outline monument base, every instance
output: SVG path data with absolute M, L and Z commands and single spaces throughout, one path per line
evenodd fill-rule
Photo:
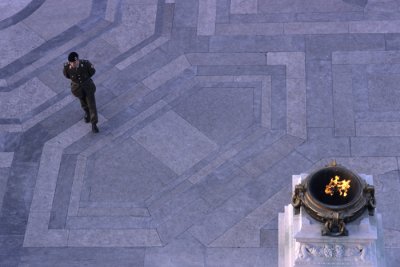
M 292 205 L 286 205 L 283 213 L 279 213 L 279 267 L 308 267 L 327 266 L 331 267 L 335 266 L 370 267 L 385 267 L 383 234 L 382 221 L 381 215 L 375 211 L 375 215 L 370 216 L 367 211 L 355 221 L 345 224 L 348 231 L 348 236 L 333 237 L 321 235 L 322 223 L 315 220 L 301 207 L 299 214 L 295 215 Z M 293 193 L 296 185 L 302 182 L 308 175 L 303 174 L 292 176 Z M 360 175 L 368 184 L 373 185 L 373 180 L 371 175 Z

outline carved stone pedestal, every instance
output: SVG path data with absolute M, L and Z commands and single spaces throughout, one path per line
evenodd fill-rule
M 322 224 L 309 216 L 302 207 L 299 214 L 295 215 L 292 205 L 286 205 L 284 213 L 279 213 L 279 267 L 308 267 L 327 266 L 331 267 L 335 266 L 370 267 L 385 267 L 382 221 L 380 214 L 376 212 L 374 216 L 369 216 L 367 211 L 358 219 L 345 225 L 348 230 L 348 236 L 333 237 L 329 236 L 321 236 L 321 230 Z M 292 179 L 293 189 L 293 193 L 296 185 L 300 183 L 307 175 L 304 174 L 300 175 L 294 175 Z M 372 176 L 366 175 L 360 175 L 368 184 L 373 185 Z

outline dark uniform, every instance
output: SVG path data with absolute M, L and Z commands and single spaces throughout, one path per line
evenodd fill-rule
M 83 60 L 79 59 L 79 64 L 77 68 L 71 68 L 68 62 L 64 64 L 63 74 L 67 78 L 71 80 L 71 90 L 73 95 L 79 98 L 82 108 L 85 111 L 86 115 L 85 119 L 88 120 L 85 122 L 90 122 L 95 125 L 98 121 L 95 97 L 96 86 L 91 78 L 95 73 L 96 71 L 93 65 L 87 60 Z

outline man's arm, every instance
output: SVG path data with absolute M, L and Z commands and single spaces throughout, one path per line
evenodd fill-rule
M 90 77 L 92 77 L 95 73 L 96 71 L 93 64 L 89 61 L 88 62 L 88 69 Z
M 70 77 L 68 73 L 69 65 L 68 63 L 64 63 L 63 73 L 66 78 L 69 79 L 70 79 Z

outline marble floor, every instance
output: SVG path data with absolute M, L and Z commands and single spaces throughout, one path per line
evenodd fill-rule
M 291 175 L 310 172 L 334 160 L 356 172 L 374 175 L 378 211 L 383 216 L 387 267 L 400 267 L 400 169 L 400 2 L 393 0 L 41 0 L 2 0 L 0 7 L 0 267 L 78 267 L 82 266 L 185 267 L 274 267 L 278 265 L 278 214 L 291 200 Z M 79 101 L 71 95 L 68 81 L 61 73 L 70 51 L 77 51 L 81 58 L 90 60 L 96 68 L 95 81 L 100 133 L 94 135 L 84 120 Z

